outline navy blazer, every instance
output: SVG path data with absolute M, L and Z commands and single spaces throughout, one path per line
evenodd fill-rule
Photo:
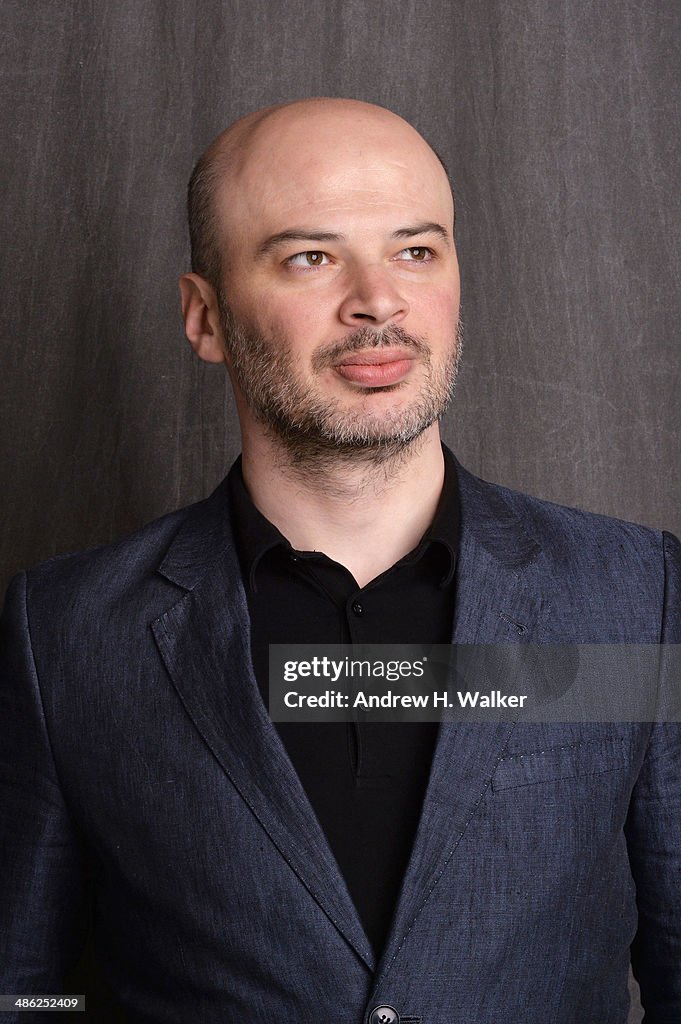
M 319 824 L 259 696 L 250 658 L 248 612 L 222 484 L 209 499 L 151 524 L 115 545 L 53 560 L 14 579 L 4 612 L 0 696 L 0 886 L 0 992 L 57 992 L 83 941 L 83 861 L 94 874 L 96 948 L 109 983 L 135 1024 L 273 1024 L 368 1024 L 376 1006 L 392 1005 L 406 1024 L 625 1024 L 630 947 L 649 1024 L 681 1022 L 681 725 L 453 723 L 441 727 L 418 831 L 385 950 L 377 962 Z M 681 643 L 681 545 L 672 535 L 546 503 L 482 481 L 458 467 L 462 516 L 453 643 Z M 7 1013 L 0 1021 L 28 1021 L 29 1016 Z

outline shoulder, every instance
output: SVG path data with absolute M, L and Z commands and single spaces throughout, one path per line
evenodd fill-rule
M 61 554 L 32 567 L 26 571 L 28 588 L 42 586 L 67 588 L 77 581 L 102 584 L 113 575 L 115 578 L 139 576 L 156 566 L 186 518 L 198 504 L 174 511 L 147 524 L 133 532 L 110 543 L 80 551 Z
M 197 577 L 209 566 L 219 550 L 228 551 L 232 545 L 226 489 L 224 481 L 210 497 L 159 518 L 115 542 L 79 552 L 60 555 L 31 568 L 15 579 L 25 581 L 26 601 L 36 614 L 40 612 L 60 619 L 68 612 L 70 619 L 87 618 L 96 611 L 114 612 L 117 607 L 144 606 L 149 615 L 167 606 L 169 592 L 178 591 L 171 574 L 163 574 L 163 567 L 173 552 L 177 553 L 176 562 L 186 562 Z
M 457 469 L 462 507 L 462 519 L 472 525 L 474 520 L 487 515 L 500 522 L 511 516 L 518 523 L 526 535 L 558 561 L 567 558 L 594 561 L 625 559 L 629 565 L 639 560 L 647 564 L 660 561 L 664 555 L 665 537 L 672 544 L 678 545 L 676 538 L 659 530 L 628 521 L 548 501 L 477 477 L 458 464 Z
M 458 465 L 457 470 L 461 500 L 462 546 L 474 539 L 477 551 L 484 547 L 489 556 L 554 595 L 557 620 L 563 615 L 566 633 L 576 634 L 576 622 L 582 622 L 580 636 L 591 636 L 597 625 L 597 636 L 612 635 L 614 643 L 635 637 L 627 642 L 643 642 L 644 637 L 656 642 L 661 635 L 667 642 L 678 643 L 681 639 L 681 546 L 675 536 L 642 525 L 546 501 L 478 478 Z
M 82 577 L 95 579 L 115 569 L 126 569 L 131 572 L 145 567 L 163 552 L 194 506 L 173 511 L 150 522 L 130 533 L 108 543 L 77 551 L 60 554 L 28 568 L 26 574 L 29 584 L 51 583 L 67 585 L 75 579 Z

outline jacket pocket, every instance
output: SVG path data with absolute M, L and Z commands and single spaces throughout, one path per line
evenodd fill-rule
M 492 778 L 492 790 L 495 791 L 602 774 L 626 768 L 631 762 L 630 745 L 621 737 L 572 744 L 506 756 L 499 762 Z

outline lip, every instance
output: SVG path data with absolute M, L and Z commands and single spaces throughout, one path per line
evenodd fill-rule
M 345 361 L 335 366 L 336 372 L 349 382 L 369 387 L 387 386 L 398 383 L 406 377 L 411 369 L 414 361 L 414 355 L 406 349 L 385 348 L 364 351 L 348 354 Z

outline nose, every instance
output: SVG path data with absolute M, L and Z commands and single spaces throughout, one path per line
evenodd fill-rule
M 405 318 L 409 310 L 408 303 L 397 287 L 388 269 L 378 266 L 365 266 L 354 270 L 348 289 L 339 309 L 339 315 L 342 322 L 347 325 L 356 327 L 358 323 L 367 322 L 375 326 L 382 326 L 390 322 L 399 322 Z

